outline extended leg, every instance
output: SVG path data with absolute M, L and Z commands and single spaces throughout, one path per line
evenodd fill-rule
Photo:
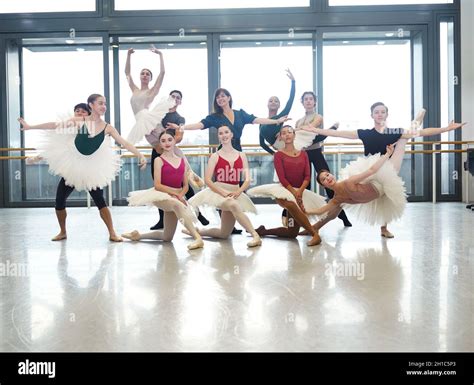
M 288 227 L 282 227 L 267 229 L 263 226 L 257 227 L 256 232 L 261 236 L 267 236 L 267 235 L 293 239 L 297 237 L 300 227 L 296 220 L 290 215 L 288 217 Z
M 163 230 L 158 230 L 141 234 L 136 230 L 129 233 L 122 234 L 123 237 L 136 241 L 145 239 L 154 240 L 160 240 L 166 242 L 170 242 L 173 238 L 176 230 L 178 219 L 173 211 L 169 211 L 164 213 L 163 217 L 164 221 L 164 226 Z
M 203 236 L 207 236 L 215 238 L 223 239 L 227 239 L 231 234 L 235 223 L 235 219 L 233 215 L 230 211 L 222 211 L 221 218 L 221 228 L 208 228 L 199 230 L 199 233 Z M 185 232 L 189 234 L 188 230 Z

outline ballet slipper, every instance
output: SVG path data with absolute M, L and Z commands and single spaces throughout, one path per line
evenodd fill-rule
M 381 236 L 387 238 L 394 238 L 394 236 L 389 230 L 385 229 L 386 230 L 381 230 Z
M 137 231 L 135 230 L 129 233 L 123 233 L 122 236 L 123 237 L 130 240 L 135 241 L 139 241 L 140 239 L 140 233 Z
M 307 242 L 307 246 L 313 246 L 317 245 L 321 243 L 321 239 L 318 233 L 316 232 L 311 239 Z
M 189 230 L 188 230 L 185 228 L 183 228 L 182 231 L 182 233 L 188 235 L 188 236 L 192 236 L 192 235 Z M 199 234 L 199 229 L 197 229 L 197 230 Z
M 197 248 L 202 248 L 204 247 L 204 243 L 202 239 L 200 238 L 199 238 L 187 246 L 188 249 L 190 250 L 199 249 Z
M 194 189 L 200 189 L 205 186 L 203 179 L 193 172 L 189 172 L 188 175 L 188 181 Z
M 52 238 L 51 241 L 59 241 L 67 239 L 67 234 L 65 233 L 59 233 L 59 234 Z
M 247 243 L 247 247 L 251 248 L 254 247 L 261 246 L 262 242 L 262 241 L 258 234 L 256 234 L 255 236 L 254 234 L 252 241 L 251 241 Z

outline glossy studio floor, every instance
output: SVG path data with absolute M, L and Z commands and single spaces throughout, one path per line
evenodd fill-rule
M 322 231 L 323 245 L 310 248 L 305 246 L 306 237 L 291 241 L 265 238 L 262 248 L 246 249 L 246 235 L 235 235 L 228 241 L 206 241 L 205 248 L 190 252 L 185 248 L 190 239 L 178 232 L 173 243 L 148 242 L 115 244 L 109 243 L 96 209 L 76 208 L 69 209 L 67 241 L 53 243 L 49 239 L 58 231 L 53 209 L 2 209 L 0 226 L 1 286 L 0 308 L 1 351 L 25 351 L 357 351 L 474 351 L 474 269 L 474 214 L 461 203 L 409 203 L 403 220 L 390 226 L 396 237 L 390 240 L 382 239 L 377 229 L 353 221 L 355 227 L 344 229 L 340 221 L 333 222 Z M 157 220 L 156 210 L 145 208 L 114 207 L 112 211 L 117 231 L 145 230 Z M 279 217 L 280 211 L 275 205 L 259 205 L 259 216 L 251 218 L 255 224 L 272 225 Z

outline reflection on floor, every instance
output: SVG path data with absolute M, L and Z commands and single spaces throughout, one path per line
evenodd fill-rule
M 234 235 L 231 240 L 219 241 L 207 240 L 204 249 L 189 252 L 186 248 L 189 238 L 178 232 L 173 243 L 148 242 L 115 244 L 109 243 L 96 209 L 75 208 L 69 209 L 67 241 L 55 243 L 48 240 L 58 231 L 53 209 L 0 209 L 0 271 L 1 351 L 474 351 L 473 294 L 474 214 L 459 203 L 411 203 L 403 219 L 390 227 L 397 237 L 388 241 L 380 237 L 377 229 L 353 221 L 354 227 L 345 230 L 338 219 L 322 230 L 323 245 L 310 248 L 305 246 L 306 237 L 291 241 L 265 238 L 262 248 L 246 249 L 247 235 Z M 113 216 L 118 231 L 145 230 L 157 220 L 155 209 L 113 207 Z M 260 205 L 258 216 L 251 218 L 255 225 L 280 223 L 280 209 L 273 205 Z

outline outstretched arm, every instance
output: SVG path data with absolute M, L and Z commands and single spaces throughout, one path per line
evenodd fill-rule
M 319 208 L 307 210 L 306 213 L 308 215 L 313 215 L 322 216 L 323 214 L 332 210 L 338 205 L 332 202 L 332 200 L 331 199 L 328 203 L 323 206 Z
M 270 125 L 281 124 L 291 119 L 286 116 L 284 116 L 277 119 L 263 118 L 258 118 L 260 117 L 255 118 L 252 122 L 252 124 L 259 124 Z
M 205 127 L 203 123 L 201 122 L 197 122 L 199 123 L 189 124 L 181 126 L 181 129 L 185 130 L 193 130 L 204 129 Z M 167 129 L 169 128 L 173 129 L 178 130 L 180 129 L 180 126 L 176 124 L 172 123 L 168 123 L 166 127 Z
M 356 175 L 351 176 L 346 180 L 350 183 L 356 184 L 362 182 L 369 177 L 377 172 L 390 157 L 394 150 L 394 144 L 386 146 L 386 153 L 380 157 L 380 159 L 371 166 L 368 170 Z
M 110 135 L 114 140 L 139 158 L 139 165 L 142 170 L 146 168 L 147 161 L 143 154 L 140 153 L 136 148 L 136 147 L 122 137 L 114 127 L 110 125 L 108 125 L 106 129 L 106 133 Z
M 57 129 L 78 128 L 85 118 L 79 117 L 74 117 L 66 121 L 42 123 L 37 125 L 31 125 L 26 122 L 22 117 L 17 119 L 21 126 L 21 130 L 24 131 L 33 129 L 37 129 L 50 130 Z
M 133 81 L 131 74 L 131 55 L 135 52 L 133 48 L 129 48 L 127 54 L 127 58 L 125 68 L 125 72 L 126 76 L 129 86 L 132 91 L 133 92 L 138 89 L 138 88 Z
M 158 94 L 164 79 L 165 73 L 165 69 L 163 56 L 162 52 L 153 46 L 152 45 L 151 51 L 159 55 L 160 59 L 160 72 L 155 83 L 151 89 L 151 92 L 154 97 Z
M 308 131 L 313 132 L 319 135 L 335 137 L 340 137 L 348 139 L 355 139 L 353 140 L 359 139 L 359 137 L 357 131 L 342 131 L 331 129 L 327 129 L 315 128 L 310 126 L 306 126 L 302 128 L 306 131 Z
M 449 125 L 447 127 L 435 128 L 426 128 L 419 131 L 414 135 L 412 134 L 404 134 L 403 133 L 402 138 L 412 138 L 418 136 L 432 136 L 437 135 L 460 128 L 467 124 L 466 122 L 462 123 L 456 123 L 452 120 Z

